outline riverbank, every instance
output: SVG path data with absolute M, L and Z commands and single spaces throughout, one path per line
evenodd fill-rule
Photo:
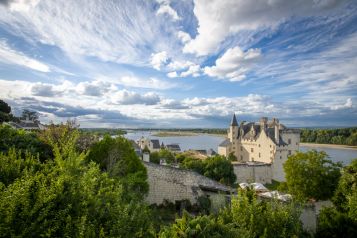
M 300 143 L 300 146 L 311 147 L 322 147 L 329 148 L 342 149 L 357 150 L 357 146 L 340 145 L 332 144 L 324 144 L 308 143 Z

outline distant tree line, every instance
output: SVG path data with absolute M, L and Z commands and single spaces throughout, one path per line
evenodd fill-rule
M 352 127 L 354 128 L 350 128 L 328 129 L 302 129 L 301 132 L 301 142 L 310 143 L 331 144 L 348 145 L 353 146 L 357 146 L 357 127 Z

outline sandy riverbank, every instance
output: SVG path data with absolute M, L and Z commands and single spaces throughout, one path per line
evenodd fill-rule
M 331 148 L 342 149 L 357 150 L 357 146 L 340 145 L 332 144 L 323 144 L 307 143 L 300 143 L 300 146 L 311 147 L 320 147 Z

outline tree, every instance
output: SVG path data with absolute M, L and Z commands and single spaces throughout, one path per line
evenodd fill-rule
M 233 167 L 230 161 L 229 161 L 225 158 L 222 156 L 217 155 L 212 157 L 207 158 L 204 162 L 205 165 L 204 170 L 204 175 L 215 180 L 227 185 L 233 185 L 236 180 L 236 177 L 234 173 Z
M 229 154 L 227 158 L 229 161 L 237 161 L 237 158 L 234 154 L 234 152 L 233 152 L 229 153 Z
M 327 155 L 325 152 L 313 150 L 305 153 L 299 152 L 289 157 L 283 166 L 284 168 L 287 186 L 290 193 L 300 200 L 305 200 L 311 198 L 319 200 L 325 200 L 332 197 L 337 186 L 340 175 L 341 163 L 334 163 L 330 160 L 326 159 Z
M 32 121 L 34 121 L 38 120 L 39 116 L 37 112 L 26 109 L 25 108 L 22 112 L 21 118 L 24 119 L 22 120 L 28 119 Z
M 148 192 L 147 173 L 146 169 L 142 162 L 137 156 L 132 146 L 131 142 L 124 138 L 120 136 L 115 138 L 110 137 L 109 135 L 105 135 L 103 139 L 93 145 L 90 149 L 88 154 L 86 158 L 87 162 L 91 161 L 95 162 L 100 165 L 101 170 L 108 172 L 112 176 L 121 179 L 127 190 L 136 191 L 138 196 L 140 197 Z
M 11 116 L 11 107 L 4 101 L 0 99 L 0 123 L 6 122 L 10 120 Z
M 205 165 L 203 161 L 202 160 L 189 157 L 187 157 L 182 161 L 181 166 L 182 168 L 189 169 L 193 170 L 203 175 L 205 172 Z

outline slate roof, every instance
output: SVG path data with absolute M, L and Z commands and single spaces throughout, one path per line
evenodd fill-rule
M 153 149 L 160 149 L 160 144 L 158 139 L 152 139 L 151 141 Z
M 177 144 L 167 144 L 166 147 L 168 150 L 175 151 L 181 151 L 181 149 L 179 145 Z
M 219 144 L 219 147 L 226 147 L 230 145 L 231 143 L 229 139 L 225 139 L 224 141 Z
M 234 114 L 231 122 L 231 126 L 238 126 L 237 120 L 235 114 Z

